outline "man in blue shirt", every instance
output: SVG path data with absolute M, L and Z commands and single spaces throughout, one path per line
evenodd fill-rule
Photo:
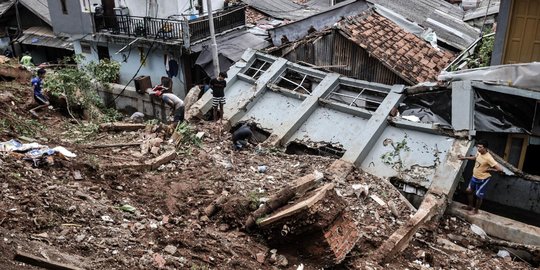
M 37 77 L 34 77 L 31 81 L 34 93 L 34 97 L 35 101 L 39 104 L 35 108 L 31 109 L 30 112 L 34 117 L 39 118 L 39 115 L 35 112 L 38 110 L 45 107 L 48 107 L 50 103 L 48 99 L 43 95 L 42 90 L 43 84 L 43 80 L 45 76 L 46 71 L 42 68 L 40 68 L 37 72 Z

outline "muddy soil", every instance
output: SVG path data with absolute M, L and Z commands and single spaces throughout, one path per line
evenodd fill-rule
M 32 119 L 27 111 L 31 92 L 26 85 L 21 85 L 16 82 L 0 82 L 0 142 L 15 138 L 52 146 L 63 146 L 78 156 L 68 160 L 56 157 L 53 165 L 34 168 L 31 163 L 7 154 L 0 154 L 0 269 L 39 269 L 13 260 L 14 254 L 20 250 L 46 259 L 87 269 L 297 269 L 301 264 L 307 269 L 317 269 L 321 267 L 302 261 L 302 254 L 296 254 L 285 247 L 274 250 L 257 231 L 246 232 L 241 228 L 246 215 L 261 203 L 297 178 L 316 171 L 324 172 L 335 159 L 317 156 L 285 154 L 283 149 L 252 148 L 238 152 L 232 151 L 229 132 L 220 128 L 216 123 L 202 122 L 194 124 L 194 132 L 204 132 L 201 146 L 185 145 L 180 147 L 176 159 L 154 170 L 121 168 L 110 169 L 107 165 L 125 162 L 142 162 L 157 155 L 146 153 L 142 157 L 140 147 L 117 147 L 93 149 L 87 147 L 96 144 L 142 141 L 148 135 L 145 131 L 88 133 L 69 118 L 54 110 L 42 111 L 42 119 Z M 483 245 L 480 239 L 469 230 L 470 225 L 454 217 L 444 217 L 440 223 L 417 234 L 408 248 L 392 262 L 383 266 L 370 262 L 369 255 L 412 214 L 395 189 L 384 180 L 355 170 L 344 183 L 336 183 L 336 193 L 347 201 L 346 209 L 351 212 L 362 232 L 362 237 L 348 257 L 337 269 L 527 269 L 529 265 L 514 258 L 498 258 L 494 248 Z M 229 200 L 214 216 L 206 217 L 203 209 L 222 194 L 229 194 Z M 396 205 L 397 215 L 368 196 L 358 193 L 357 184 L 369 186 L 369 195 L 376 195 L 385 202 L 391 201 Z M 464 250 L 459 252 L 442 249 L 439 238 L 455 242 Z M 161 154 L 169 145 L 166 137 L 160 148 Z M 258 165 L 267 165 L 266 173 L 258 173 Z

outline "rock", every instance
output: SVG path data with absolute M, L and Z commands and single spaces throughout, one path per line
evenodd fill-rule
M 228 231 L 230 228 L 231 227 L 227 224 L 224 223 L 219 225 L 219 230 L 223 232 Z
M 288 262 L 287 258 L 283 255 L 279 255 L 277 259 L 277 265 L 280 266 L 284 267 L 288 266 Z
M 79 242 L 79 243 L 83 241 L 86 236 L 87 235 L 81 234 L 79 235 L 77 235 L 75 240 L 77 241 L 75 242 Z
M 394 202 L 390 200 L 387 204 L 391 212 L 395 217 L 399 217 L 399 213 L 396 206 Z
M 209 218 L 205 215 L 204 215 L 200 217 L 200 220 L 203 222 L 208 222 L 209 220 Z
M 259 263 L 263 264 L 261 263 L 264 263 L 266 257 L 266 253 L 262 252 L 260 252 L 256 254 L 256 259 Z
M 167 245 L 164 249 L 164 251 L 172 255 L 174 255 L 176 253 L 177 249 L 177 247 L 172 245 Z

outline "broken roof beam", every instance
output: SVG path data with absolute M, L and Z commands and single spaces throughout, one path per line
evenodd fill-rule
M 332 73 L 327 75 L 313 91 L 311 95 L 306 97 L 305 99 L 297 109 L 295 113 L 292 113 L 290 117 L 283 124 L 280 128 L 275 130 L 271 135 L 265 144 L 273 146 L 277 146 L 284 142 L 289 140 L 300 127 L 310 116 L 318 106 L 319 98 L 335 88 L 339 82 L 339 74 Z
M 478 81 L 467 81 L 472 87 L 480 89 L 485 90 L 516 96 L 533 99 L 540 100 L 540 91 L 531 90 L 501 85 L 493 85 Z
M 404 89 L 404 85 L 394 85 L 388 95 L 373 114 L 367 123 L 364 127 L 359 127 L 361 130 L 357 140 L 353 142 L 353 146 L 347 150 L 342 158 L 344 160 L 350 162 L 359 166 L 361 163 L 369 153 L 373 145 L 383 132 L 388 125 L 387 118 L 393 108 L 397 106 L 405 97 L 402 93 Z

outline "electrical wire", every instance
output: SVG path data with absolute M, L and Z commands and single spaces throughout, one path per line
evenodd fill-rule
M 106 107 L 110 107 L 127 88 L 130 83 L 134 80 L 140 71 L 142 67 L 146 62 L 147 58 L 151 51 L 153 47 L 156 42 L 158 37 L 161 32 L 161 30 L 159 30 L 156 34 L 153 40 L 148 49 L 148 50 L 140 64 L 137 70 L 130 80 L 127 82 L 121 92 L 117 94 L 115 98 L 111 101 L 109 103 Z

